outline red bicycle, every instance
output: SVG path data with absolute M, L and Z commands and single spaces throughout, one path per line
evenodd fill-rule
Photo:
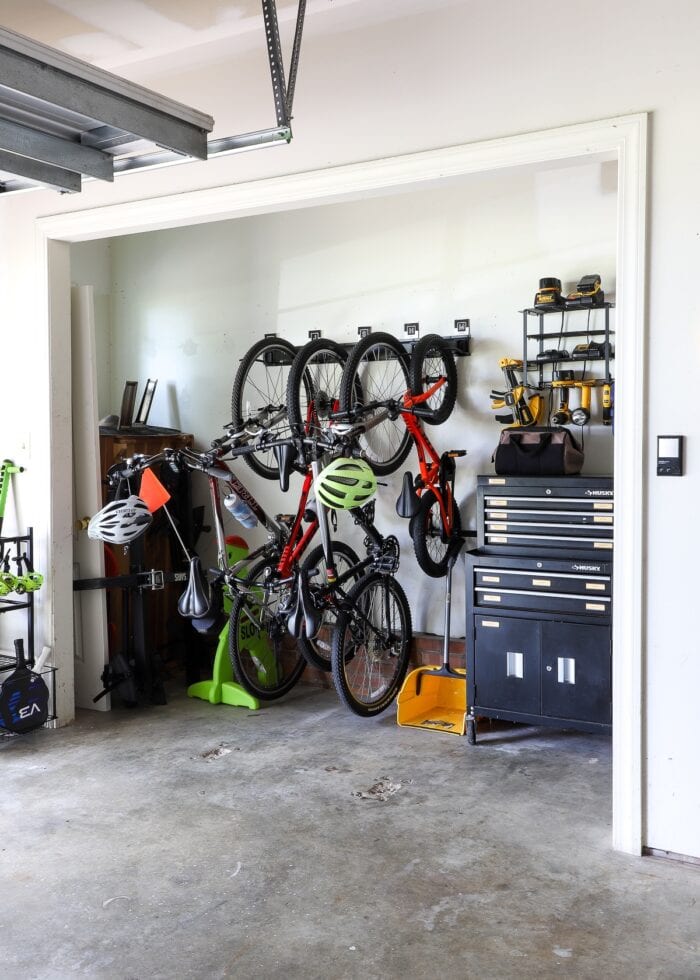
M 389 409 L 390 416 L 360 439 L 361 449 L 378 475 L 393 473 L 405 459 L 414 443 L 418 454 L 419 474 L 405 473 L 397 507 L 398 516 L 410 518 L 409 528 L 419 566 L 431 577 L 442 577 L 447 573 L 451 541 L 462 533 L 460 511 L 454 495 L 455 459 L 466 454 L 464 450 L 450 450 L 439 455 L 423 428 L 422 421 L 434 426 L 447 420 L 455 405 L 457 393 L 457 371 L 454 357 L 443 339 L 432 334 L 420 339 L 409 356 L 400 341 L 386 333 L 369 334 L 356 344 L 349 356 L 343 374 L 340 396 L 340 410 L 350 417 L 371 418 L 373 414 Z

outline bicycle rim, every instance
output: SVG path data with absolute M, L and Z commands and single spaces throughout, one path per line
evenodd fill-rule
M 461 523 L 458 502 L 453 502 L 451 535 L 448 537 L 445 531 L 438 499 L 430 489 L 426 489 L 420 499 L 418 511 L 413 520 L 411 530 L 416 558 L 421 569 L 428 575 L 435 578 L 443 577 L 447 571 L 447 557 L 451 539 L 461 531 Z
M 372 572 L 360 580 L 350 592 L 337 620 L 332 649 L 332 663 L 333 677 L 339 697 L 349 709 L 360 716 L 369 717 L 385 711 L 396 697 L 407 671 L 411 636 L 411 619 L 407 598 L 397 581 L 391 576 L 376 572 Z
M 440 424 L 447 420 L 455 405 L 457 394 L 457 371 L 454 356 L 439 335 L 431 334 L 420 339 L 413 351 L 410 366 L 410 377 L 411 391 L 414 396 L 421 395 L 432 387 L 442 378 L 445 382 L 422 404 L 431 410 L 431 416 L 423 419 L 430 424 Z
M 296 355 L 289 375 L 287 391 L 287 408 L 290 426 L 296 433 L 317 436 L 327 424 L 331 413 L 338 410 L 342 375 L 347 356 L 345 349 L 333 341 L 318 339 L 307 343 Z
M 323 612 L 322 625 L 316 637 L 309 639 L 305 636 L 299 638 L 299 645 L 305 658 L 310 665 L 325 672 L 331 672 L 331 658 L 332 638 L 337 619 L 338 609 L 333 605 L 326 605 Z M 318 574 L 311 579 L 311 593 L 322 591 L 325 584 L 325 570 L 326 566 L 323 546 L 320 545 L 313 549 L 304 563 L 304 568 L 310 571 L 317 570 Z M 359 557 L 351 547 L 343 542 L 333 542 L 334 560 L 339 577 L 360 563 Z M 360 579 L 360 574 L 348 578 L 343 587 L 346 592 Z
M 281 594 L 264 590 L 261 583 L 269 562 L 264 561 L 254 566 L 239 592 L 235 596 L 231 609 L 229 629 L 229 649 L 235 675 L 239 683 L 250 693 L 262 700 L 274 700 L 283 696 L 296 684 L 307 664 L 286 630 L 286 614 L 280 611 Z
M 377 333 L 363 338 L 352 350 L 346 365 L 342 381 L 340 405 L 341 411 L 350 411 L 369 404 L 392 401 L 400 405 L 409 386 L 408 362 L 405 350 L 399 341 L 389 334 Z M 411 449 L 411 438 L 400 415 L 397 419 L 387 419 L 360 437 L 360 444 L 364 454 L 378 475 L 387 475 L 395 471 L 405 459 Z M 368 420 L 373 416 L 369 414 L 363 417 Z
M 296 349 L 292 344 L 282 338 L 270 337 L 262 340 L 252 346 L 241 361 L 234 382 L 232 394 L 232 419 L 234 426 L 238 429 L 264 409 L 285 410 L 285 416 L 268 430 L 277 438 L 283 438 L 289 434 L 289 424 L 286 415 L 286 400 L 288 381 Z M 244 456 L 248 464 L 258 475 L 268 479 L 278 479 L 279 470 L 273 449 Z

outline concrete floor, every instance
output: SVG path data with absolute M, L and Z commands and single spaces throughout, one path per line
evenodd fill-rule
M 652 859 L 635 859 L 610 851 L 610 739 L 521 728 L 495 731 L 470 750 L 465 739 L 396 727 L 392 711 L 368 723 L 345 712 L 331 692 L 301 686 L 285 700 L 257 713 L 173 696 L 168 706 L 100 714 L 84 711 L 72 728 L 1 739 L 3 829 L 0 849 L 3 915 L 0 967 L 1 980 L 92 978 L 437 978 L 679 978 L 700 978 L 700 869 Z M 385 799 L 370 789 L 383 781 Z

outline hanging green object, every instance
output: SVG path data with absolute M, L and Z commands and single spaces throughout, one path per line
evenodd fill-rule
M 23 472 L 23 468 L 15 465 L 11 460 L 5 459 L 0 464 L 0 532 L 1 534 L 6 502 L 10 484 L 11 474 Z

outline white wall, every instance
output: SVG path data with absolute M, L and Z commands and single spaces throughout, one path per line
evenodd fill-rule
M 700 71 L 697 53 L 700 7 L 692 0 L 640 0 L 635 4 L 575 0 L 565 5 L 539 0 L 523 4 L 494 0 L 488 4 L 438 4 L 431 13 L 323 37 L 311 22 L 305 36 L 296 100 L 295 139 L 290 146 L 163 172 L 123 178 L 112 187 L 89 185 L 78 200 L 43 192 L 0 201 L 0 323 L 23 328 L 13 348 L 3 350 L 8 372 L 29 370 L 38 387 L 28 414 L 4 420 L 4 437 L 11 443 L 25 424 L 32 425 L 32 469 L 24 490 L 38 526 L 48 527 L 44 486 L 48 457 L 49 375 L 43 313 L 31 306 L 37 266 L 32 219 L 39 215 L 173 193 L 182 190 L 462 143 L 643 110 L 651 111 L 649 294 L 649 359 L 653 382 L 638 397 L 648 447 L 645 693 L 646 808 L 644 838 L 649 846 L 700 855 L 700 783 L 693 728 L 700 674 L 694 614 L 695 580 L 694 518 L 700 487 L 696 448 L 700 434 L 695 392 L 700 363 L 698 299 L 693 291 L 700 250 L 700 196 L 696 190 L 700 135 L 696 124 Z M 128 76 L 216 114 L 219 135 L 270 124 L 269 91 L 252 84 L 261 53 L 202 51 L 202 61 L 191 71 L 129 70 Z M 684 479 L 657 479 L 654 474 L 655 435 L 660 432 L 687 434 L 687 467 Z M 589 37 L 580 38 L 581 25 L 591 25 Z
M 461 386 L 457 408 L 447 424 L 427 430 L 438 449 L 467 448 L 469 456 L 459 464 L 457 487 L 466 526 L 474 527 L 475 474 L 494 471 L 490 459 L 501 429 L 490 407 L 490 389 L 502 387 L 500 356 L 522 356 L 522 307 L 531 304 L 540 275 L 557 275 L 569 289 L 585 271 L 599 272 L 612 296 L 615 284 L 616 164 L 608 162 L 588 162 L 573 166 L 515 170 L 466 178 L 441 188 L 121 238 L 111 240 L 111 371 L 101 369 L 112 396 L 111 411 L 116 411 L 124 379 L 158 377 L 158 387 L 150 422 L 192 431 L 204 448 L 230 418 L 231 385 L 240 357 L 254 341 L 271 331 L 303 345 L 310 329 L 321 329 L 324 337 L 353 343 L 361 323 L 401 336 L 404 321 L 420 321 L 422 331 L 453 335 L 453 319 L 468 315 L 472 322 L 474 356 L 458 360 Z M 410 596 L 416 631 L 442 632 L 443 605 L 440 588 L 428 588 L 415 560 L 406 522 L 397 522 L 402 549 L 401 581 Z M 594 422 L 586 428 L 586 473 L 612 472 L 612 429 L 601 426 L 599 405 L 594 401 Z M 273 513 L 294 507 L 295 495 L 283 499 L 277 486 L 258 479 L 241 463 L 242 477 Z M 378 495 L 378 522 L 387 533 L 397 527 L 393 504 L 400 490 L 401 472 Z M 93 242 L 72 246 L 73 265 L 87 274 L 102 250 Z M 462 577 L 455 590 L 453 635 L 464 635 Z M 567 316 L 571 329 L 586 328 L 586 313 Z M 216 551 L 202 540 L 200 549 L 213 564 Z M 200 502 L 206 503 L 206 483 L 195 478 Z M 591 327 L 602 326 L 601 313 L 592 315 Z M 559 317 L 549 320 L 547 330 L 559 329 Z M 405 468 L 417 468 L 414 454 Z M 104 280 L 104 263 L 95 272 Z

